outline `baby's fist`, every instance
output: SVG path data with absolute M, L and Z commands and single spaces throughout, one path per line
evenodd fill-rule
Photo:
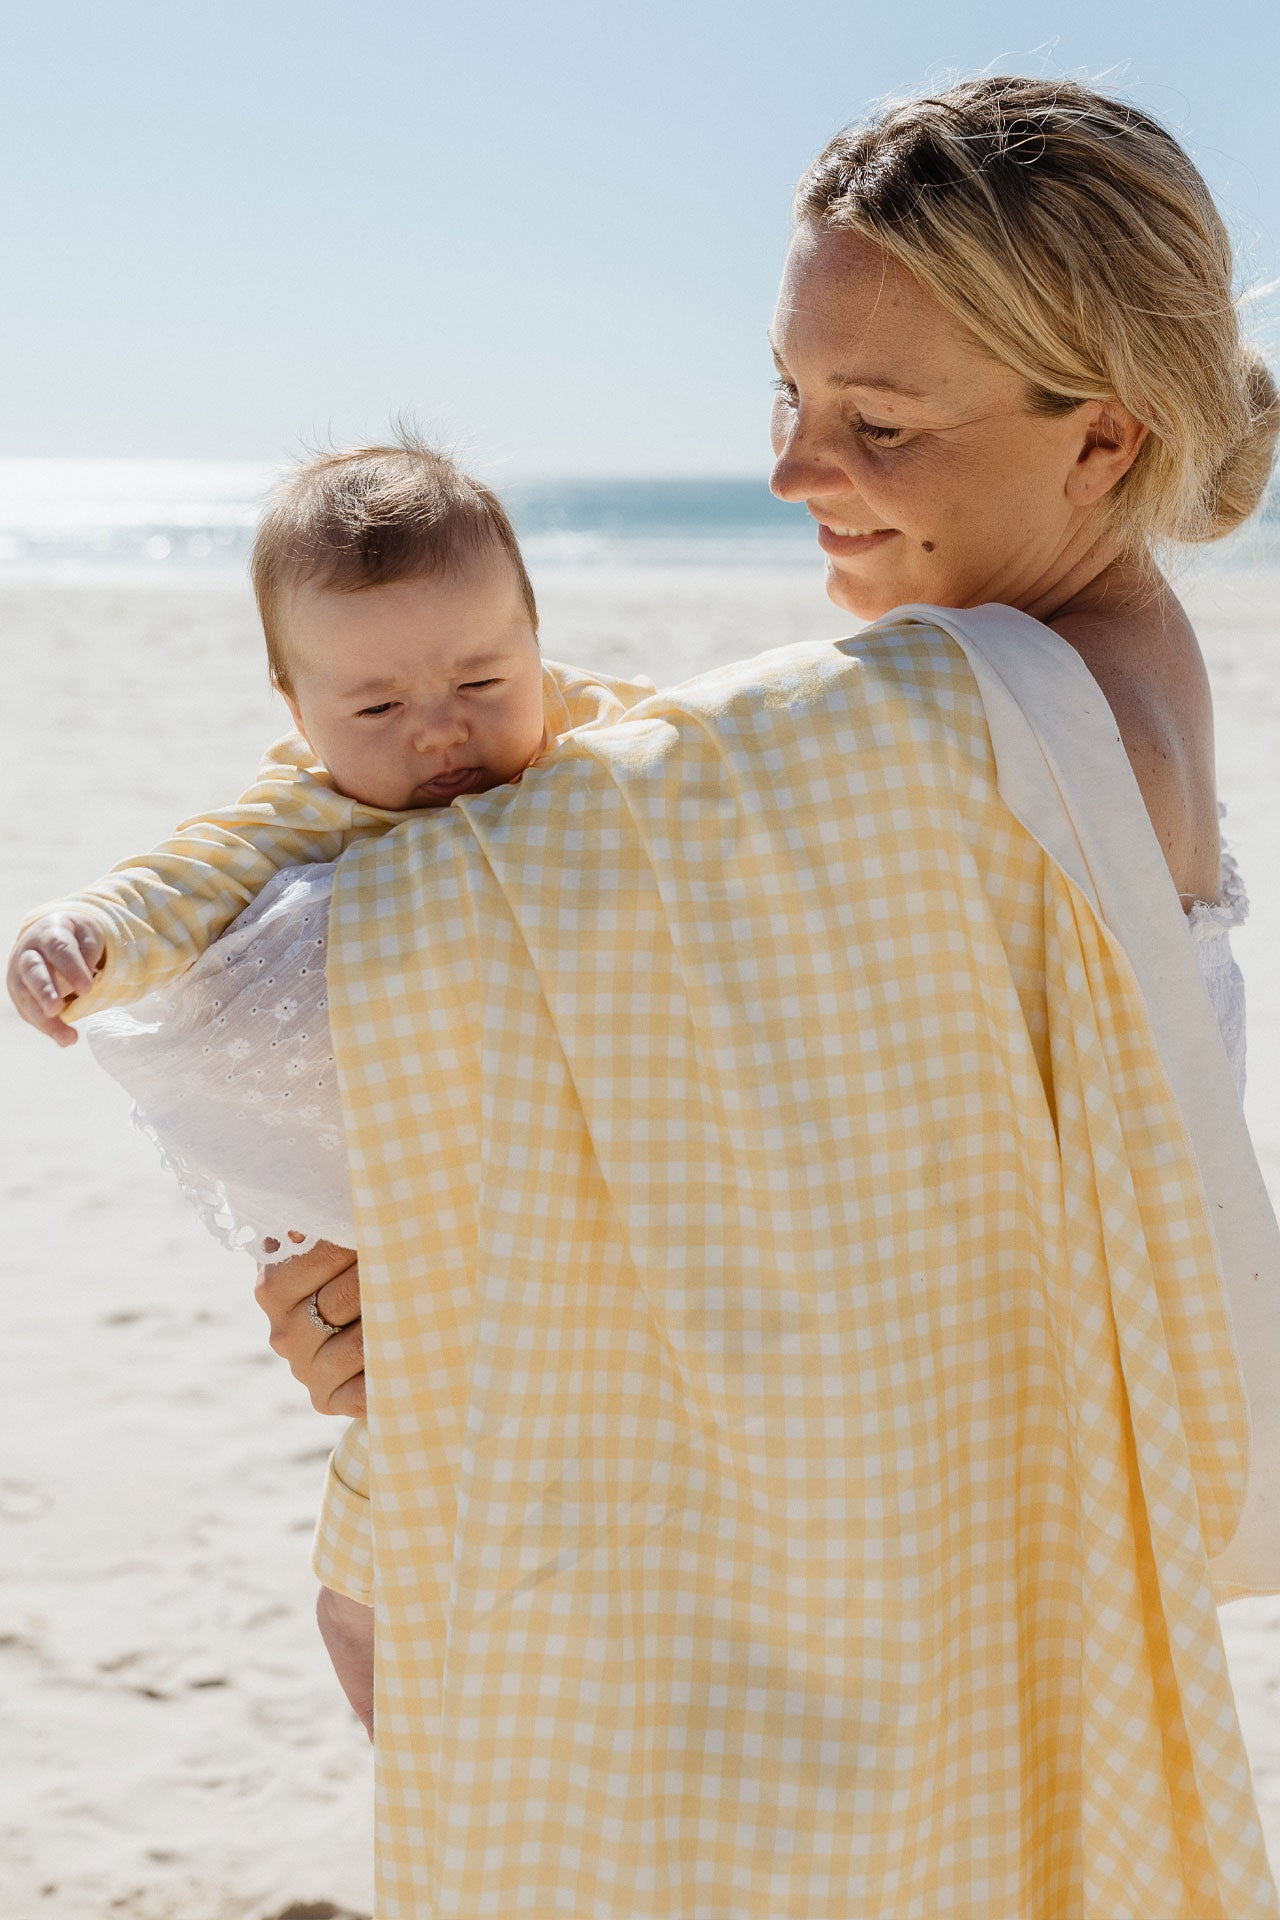
M 73 1045 L 79 1036 L 62 1017 L 67 1000 L 88 992 L 105 952 L 105 936 L 91 915 L 75 909 L 59 909 L 42 916 L 19 936 L 8 963 L 7 984 L 12 1002 L 22 1018 L 61 1046 Z

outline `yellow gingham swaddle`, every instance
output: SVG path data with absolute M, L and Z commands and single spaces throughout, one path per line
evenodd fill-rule
M 1000 799 L 983 703 L 962 652 L 938 630 L 903 623 L 847 643 L 789 648 L 654 698 L 624 725 L 575 734 L 522 783 L 413 822 L 345 856 L 334 895 L 329 970 L 362 1252 L 378 1614 L 379 1920 L 524 1914 L 616 1920 L 1251 1920 L 1276 1913 L 1204 1560 L 1232 1535 L 1244 1487 L 1248 1423 L 1199 1176 L 1131 967 L 1092 905 Z

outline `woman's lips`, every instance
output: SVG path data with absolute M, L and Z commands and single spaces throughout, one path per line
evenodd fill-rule
M 863 554 L 899 536 L 897 529 L 879 529 L 865 532 L 849 533 L 839 531 L 819 521 L 817 531 L 818 544 L 826 552 L 838 557 L 850 557 Z
M 422 783 L 415 789 L 415 793 L 429 799 L 445 801 L 453 799 L 462 793 L 474 790 L 483 777 L 483 770 L 475 767 L 448 770 Z

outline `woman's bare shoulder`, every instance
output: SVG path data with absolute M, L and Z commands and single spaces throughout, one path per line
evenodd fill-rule
M 1203 657 L 1189 618 L 1168 588 L 1118 617 L 1099 609 L 1066 615 L 1049 623 L 1079 652 L 1109 702 L 1155 830 L 1176 885 L 1188 906 L 1196 899 L 1218 899 L 1220 856 L 1214 757 L 1212 696 Z

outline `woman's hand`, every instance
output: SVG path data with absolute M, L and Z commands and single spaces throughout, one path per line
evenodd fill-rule
M 314 1407 L 322 1413 L 355 1417 L 366 1413 L 359 1277 L 356 1252 L 322 1242 L 305 1254 L 260 1269 L 255 1296 L 271 1323 L 270 1347 L 287 1360 L 294 1375 L 307 1389 Z M 328 1334 L 314 1324 L 307 1307 L 313 1295 L 320 1318 L 342 1331 Z

